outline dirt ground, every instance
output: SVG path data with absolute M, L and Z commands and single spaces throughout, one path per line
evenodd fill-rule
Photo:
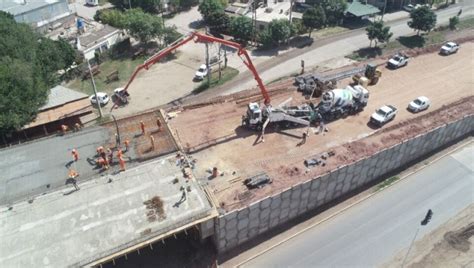
M 241 117 L 245 112 L 248 100 L 210 105 L 178 113 L 169 123 L 183 147 L 188 148 L 197 162 L 195 173 L 196 177 L 205 178 L 209 176 L 208 170 L 216 166 L 223 175 L 208 182 L 223 207 L 230 209 L 246 204 L 259 198 L 291 186 L 298 180 L 302 180 L 316 174 L 316 170 L 307 170 L 302 163 L 305 158 L 330 150 L 337 150 L 336 160 L 328 164 L 324 170 L 319 168 L 318 172 L 352 161 L 390 144 L 394 144 L 402 139 L 456 117 L 473 113 L 473 93 L 474 77 L 473 73 L 474 60 L 472 56 L 474 49 L 474 42 L 463 43 L 459 53 L 449 56 L 441 56 L 436 53 L 423 55 L 412 59 L 408 66 L 397 70 L 382 68 L 383 76 L 377 85 L 369 87 L 370 94 L 369 103 L 365 110 L 358 114 L 328 124 L 329 132 L 324 135 L 316 135 L 311 131 L 306 143 L 298 147 L 305 128 L 283 129 L 268 127 L 264 143 L 257 142 L 257 133 L 240 127 Z M 371 128 L 367 123 L 374 110 L 385 104 L 393 105 L 399 109 L 396 119 L 379 129 Z M 261 173 L 265 172 L 275 180 L 272 185 L 248 193 L 242 182 L 245 178 Z M 406 110 L 408 103 L 415 98 L 422 95 L 427 96 L 432 102 L 430 109 L 419 114 L 412 114 Z M 272 97 L 272 102 L 275 106 L 292 95 L 294 104 L 306 101 L 297 92 L 292 91 Z M 340 145 L 367 137 L 377 132 L 381 133 L 368 139 L 344 146 Z M 444 110 L 436 114 L 426 115 L 438 109 Z M 463 99 L 458 105 L 444 106 Z M 339 86 L 343 88 L 348 81 L 341 81 Z M 409 121 L 419 117 L 418 121 Z
M 472 245 L 474 241 L 474 224 L 473 219 L 474 205 L 471 205 L 447 222 L 414 243 L 405 263 L 405 267 L 417 268 L 418 267 L 474 267 L 474 246 Z M 401 267 L 407 252 L 407 248 L 397 254 L 392 260 L 383 265 L 383 267 Z

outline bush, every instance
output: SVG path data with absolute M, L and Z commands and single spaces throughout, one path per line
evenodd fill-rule
M 449 18 L 449 27 L 451 30 L 455 30 L 457 25 L 459 24 L 459 18 L 458 16 L 454 16 L 454 17 Z

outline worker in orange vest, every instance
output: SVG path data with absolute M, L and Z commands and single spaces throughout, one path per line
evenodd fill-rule
M 77 173 L 74 169 L 70 169 L 68 175 L 69 178 L 71 182 L 75 188 L 75 190 L 79 190 L 80 189 L 77 185 L 77 182 L 75 178 L 79 176 L 78 171 Z
M 76 149 L 73 149 L 72 152 L 73 159 L 75 162 L 78 161 L 79 155 Z
M 123 153 L 121 149 L 118 149 L 117 154 L 117 156 L 118 158 L 122 158 L 123 154 Z
M 97 155 L 100 156 L 102 155 L 100 154 L 102 154 L 104 150 L 102 146 L 100 146 L 95 150 L 97 151 Z
M 67 126 L 63 124 L 61 126 L 61 130 L 64 136 L 66 134 L 68 130 L 68 126 Z
M 128 137 L 124 142 L 125 149 L 128 153 L 130 141 L 129 142 Z
M 140 121 L 140 126 L 142 133 L 143 136 L 145 133 L 145 125 L 143 121 Z

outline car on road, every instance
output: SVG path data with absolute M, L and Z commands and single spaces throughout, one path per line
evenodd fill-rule
M 424 96 L 421 96 L 410 102 L 407 108 L 410 111 L 414 113 L 422 111 L 428 109 L 431 103 L 429 99 L 428 98 Z
M 194 79 L 198 81 L 199 81 L 203 80 L 206 75 L 207 77 L 208 71 L 206 64 L 202 64 L 196 72 L 195 75 Z
M 109 101 L 109 96 L 104 92 L 97 92 L 97 99 L 96 98 L 95 94 L 90 96 L 89 98 L 91 103 L 94 105 L 97 105 L 99 102 L 101 106 L 102 106 L 106 105 Z M 98 102 L 97 100 L 98 99 Z
M 453 42 L 447 42 L 446 44 L 442 46 L 440 50 L 440 54 L 447 55 L 449 55 L 457 52 L 458 51 L 460 46 L 457 43 Z
M 394 119 L 397 113 L 397 108 L 391 105 L 385 105 L 375 111 L 371 116 L 370 121 L 373 125 L 380 126 L 384 125 L 384 124 L 393 119 Z
M 407 65 L 409 60 L 409 57 L 403 54 L 399 53 L 395 55 L 387 62 L 387 66 L 394 69 L 402 67 Z

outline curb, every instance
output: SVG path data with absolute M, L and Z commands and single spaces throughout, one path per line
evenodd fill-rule
M 270 246 L 248 258 L 243 261 L 239 262 L 235 267 L 239 267 L 278 246 L 305 232 L 310 229 L 320 224 L 325 222 L 338 215 L 366 200 L 371 198 L 376 195 L 404 180 L 410 176 L 424 169 L 430 165 L 436 162 L 450 154 L 463 148 L 469 145 L 474 142 L 474 140 L 468 138 L 468 140 L 459 144 L 454 148 L 446 152 L 441 155 L 430 161 L 426 164 L 402 176 L 391 184 L 374 192 L 350 205 L 349 205 L 319 221 L 312 224 L 306 227 L 292 235 Z

